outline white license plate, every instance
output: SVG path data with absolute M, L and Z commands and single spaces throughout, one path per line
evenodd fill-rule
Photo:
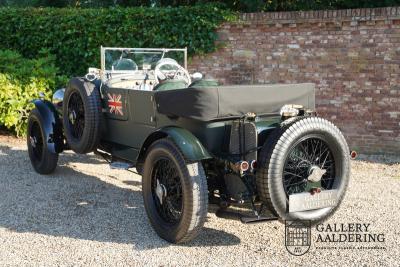
M 294 212 L 312 210 L 323 208 L 336 206 L 338 201 L 337 197 L 338 193 L 338 190 L 324 190 L 319 193 L 312 195 L 308 192 L 289 195 L 289 212 Z

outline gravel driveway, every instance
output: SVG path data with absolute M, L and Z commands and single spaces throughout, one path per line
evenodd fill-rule
M 281 266 L 313 265 L 324 266 L 377 266 L 375 265 L 397 266 L 400 258 L 399 202 L 400 192 L 400 163 L 400 158 L 392 157 L 369 157 L 352 162 L 352 177 L 346 198 L 339 210 L 327 223 L 370 223 L 370 231 L 385 234 L 385 242 L 379 244 L 385 249 L 344 249 L 345 243 L 335 249 L 318 249 L 316 240 L 317 236 L 316 229 L 312 228 L 312 244 L 308 253 L 302 256 L 293 256 L 286 251 L 284 244 L 285 226 L 277 221 L 258 224 L 244 225 L 238 221 L 218 218 L 210 210 L 204 230 L 198 238 L 186 245 L 172 245 L 160 239 L 149 225 L 142 202 L 140 177 L 125 171 L 111 170 L 104 160 L 94 155 L 81 156 L 71 153 L 65 153 L 60 156 L 59 166 L 53 175 L 41 176 L 34 172 L 29 161 L 24 142 L 12 138 L 0 136 L 0 265 L 23 266 L 64 266 L 81 265 L 124 266 L 128 265 L 175 266 L 190 265 L 233 266 L 268 265 Z

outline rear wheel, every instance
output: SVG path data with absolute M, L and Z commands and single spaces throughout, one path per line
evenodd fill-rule
M 152 144 L 146 157 L 143 170 L 143 191 L 144 203 L 148 217 L 153 227 L 159 236 L 168 241 L 174 243 L 181 243 L 189 241 L 196 237 L 204 224 L 207 213 L 208 203 L 208 197 L 206 179 L 204 170 L 200 162 L 189 163 L 184 158 L 182 154 L 177 147 L 171 140 L 165 139 L 161 139 Z
M 349 180 L 349 151 L 346 141 L 338 128 L 326 120 L 315 117 L 308 117 L 294 120 L 286 123 L 280 128 L 275 130 L 263 146 L 260 157 L 260 168 L 257 173 L 257 186 L 260 197 L 271 209 L 273 213 L 285 220 L 308 220 L 312 222 L 317 222 L 328 218 L 339 206 L 345 194 Z M 295 194 L 306 192 L 313 194 L 320 191 L 337 189 L 337 206 L 301 211 L 289 212 L 289 196 Z
M 46 139 L 45 135 L 43 131 L 43 125 L 41 116 L 37 109 L 34 109 L 30 114 L 28 121 L 27 141 L 28 151 L 31 163 L 36 172 L 40 174 L 48 174 L 52 173 L 55 169 L 57 165 L 58 159 L 58 154 L 49 152 L 47 145 Z

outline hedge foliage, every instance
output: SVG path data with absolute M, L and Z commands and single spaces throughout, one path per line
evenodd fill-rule
M 210 52 L 215 49 L 216 34 L 215 29 L 224 21 L 234 17 L 233 13 L 214 6 L 191 6 L 174 8 L 146 8 L 142 7 L 132 8 L 89 9 L 57 8 L 28 8 L 22 9 L 0 8 L 0 49 L 12 49 L 21 53 L 24 57 L 33 58 L 37 57 L 40 50 L 44 48 L 56 56 L 56 64 L 63 74 L 70 76 L 75 75 L 82 75 L 86 73 L 88 67 L 100 67 L 100 46 L 123 47 L 154 47 L 179 48 L 188 47 L 189 54 Z
M 33 107 L 32 100 L 39 98 L 39 93 L 43 92 L 47 98 L 50 98 L 52 91 L 50 88 L 54 88 L 57 83 L 65 83 L 67 78 L 58 76 L 57 75 L 58 70 L 55 66 L 55 57 L 49 54 L 48 51 L 42 50 L 38 53 L 40 57 L 37 59 L 26 59 L 16 52 L 8 50 L 0 51 L 0 124 L 11 130 L 18 136 L 24 135 L 26 129 L 28 116 L 30 111 Z
M 352 8 L 375 7 L 396 6 L 400 4 L 400 0 L 216 0 L 131 0 L 50 0 L 0 0 L 0 5 L 18 6 L 49 7 L 106 7 L 119 6 L 123 7 L 144 6 L 155 6 L 160 7 L 194 5 L 209 3 L 221 3 L 227 8 L 238 11 L 243 12 L 272 11 L 314 10 L 323 9 L 341 9 Z

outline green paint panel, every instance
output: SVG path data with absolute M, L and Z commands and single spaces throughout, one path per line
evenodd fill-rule
M 166 127 L 160 131 L 167 133 L 169 137 L 173 139 L 176 144 L 180 149 L 187 159 L 193 161 L 208 159 L 212 157 L 196 137 L 188 131 L 184 129 L 176 127 Z

